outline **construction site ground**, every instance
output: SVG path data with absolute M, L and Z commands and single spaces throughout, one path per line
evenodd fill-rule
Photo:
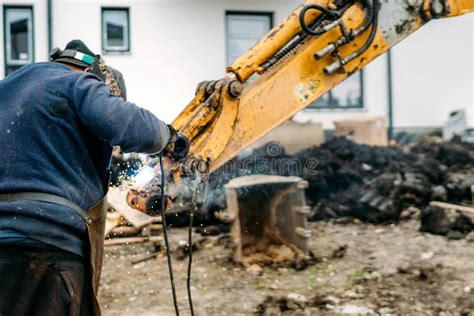
M 253 266 L 247 269 L 231 261 L 232 252 L 227 235 L 205 237 L 195 236 L 199 245 L 194 254 L 192 285 L 195 315 L 427 315 L 474 315 L 474 240 L 472 234 L 461 240 L 449 240 L 445 237 L 418 232 L 419 221 L 412 220 L 393 225 L 375 225 L 355 221 L 347 224 L 338 224 L 324 221 L 308 223 L 313 233 L 308 245 L 315 257 L 314 263 L 300 271 L 290 268 L 274 268 Z M 166 257 L 162 253 L 156 258 L 136 264 L 131 264 L 135 260 L 155 251 L 153 243 L 107 246 L 100 292 L 100 300 L 104 315 L 174 315 Z M 187 259 L 176 245 L 187 239 L 187 228 L 177 228 L 169 231 L 172 245 L 177 293 L 182 315 L 189 315 L 186 290 Z

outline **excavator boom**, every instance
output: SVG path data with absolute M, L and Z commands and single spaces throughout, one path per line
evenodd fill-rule
M 202 115 L 203 95 L 198 95 L 173 122 L 173 126 L 191 139 L 191 154 L 209 161 L 211 171 L 215 170 L 243 149 L 292 116 L 369 63 L 432 19 L 461 15 L 474 10 L 474 0 L 390 0 L 344 1 L 308 0 L 274 28 L 252 48 L 245 53 L 227 68 L 227 83 L 237 80 L 243 86 L 233 90 L 244 90 L 235 98 L 230 91 L 222 91 L 219 95 L 219 100 L 214 100 L 215 110 L 206 107 L 210 114 Z M 191 124 L 185 125 L 194 116 L 194 120 Z M 253 76 L 257 76 L 257 80 L 248 80 Z
M 227 68 L 227 75 L 221 80 L 202 85 L 195 97 L 171 125 L 190 140 L 189 154 L 183 159 L 175 163 L 172 172 L 172 181 L 177 186 L 182 185 L 187 177 L 203 179 L 252 143 L 311 103 L 424 25 L 433 19 L 455 16 L 474 11 L 474 0 L 307 0 L 256 44 Z M 128 197 L 129 205 L 144 211 L 148 194 L 135 192 Z

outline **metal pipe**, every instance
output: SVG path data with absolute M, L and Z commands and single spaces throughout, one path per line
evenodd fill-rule
M 48 55 L 51 50 L 52 50 L 53 46 L 52 41 L 53 43 L 52 32 L 52 0 L 47 0 L 47 26 L 48 46 Z
M 387 55 L 387 72 L 388 94 L 388 132 L 389 140 L 393 139 L 394 134 L 393 131 L 393 106 L 392 73 L 392 65 L 391 50 L 388 50 Z

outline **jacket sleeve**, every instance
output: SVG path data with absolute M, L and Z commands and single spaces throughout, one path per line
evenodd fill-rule
M 75 109 L 81 123 L 93 134 L 99 138 L 104 140 L 112 146 L 120 146 L 123 151 L 128 152 L 133 152 L 156 153 L 160 151 L 167 145 L 170 135 L 169 129 L 165 123 L 157 118 L 150 112 L 133 104 L 113 95 L 108 87 L 94 75 L 88 74 L 81 74 L 76 80 L 73 87 L 72 96 Z

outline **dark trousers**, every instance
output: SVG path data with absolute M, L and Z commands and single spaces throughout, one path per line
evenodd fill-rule
M 91 315 L 91 288 L 88 265 L 84 258 L 66 252 L 49 250 L 9 248 L 0 248 L 0 316 L 47 315 Z

